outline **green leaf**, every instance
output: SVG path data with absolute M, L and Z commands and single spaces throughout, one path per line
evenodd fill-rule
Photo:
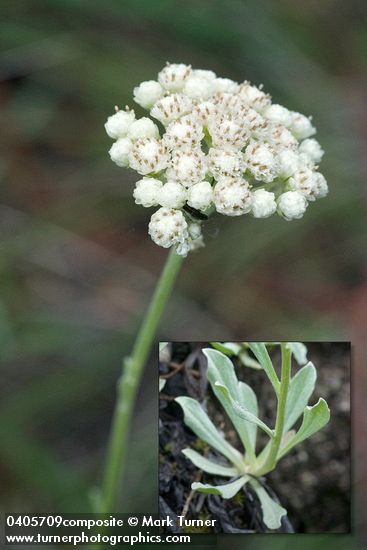
M 270 529 L 278 529 L 281 525 L 281 518 L 287 514 L 287 510 L 280 505 L 271 498 L 267 492 L 257 480 L 253 478 L 250 478 L 250 483 L 254 489 L 260 501 L 261 506 L 263 514 L 263 520 L 266 526 Z
M 284 430 L 285 431 L 289 430 L 295 423 L 302 414 L 314 390 L 317 375 L 316 370 L 313 364 L 310 361 L 308 364 L 301 368 L 291 380 L 287 399 L 286 408 Z
M 244 468 L 242 455 L 223 438 L 200 405 L 196 400 L 186 396 L 176 397 L 175 401 L 182 407 L 184 414 L 184 421 L 186 424 L 197 436 L 219 452 L 234 464 L 240 470 Z
M 204 471 L 211 474 L 226 477 L 233 477 L 238 475 L 238 471 L 234 468 L 227 467 L 212 461 L 204 457 L 192 449 L 186 448 L 181 451 L 195 466 Z
M 159 378 L 159 392 L 162 391 L 166 383 L 166 379 L 162 378 Z
M 221 385 L 226 387 L 234 399 L 245 406 L 251 412 L 255 415 L 259 414 L 256 395 L 250 387 L 246 384 L 238 381 L 233 365 L 230 359 L 220 352 L 209 348 L 203 350 L 204 355 L 208 358 L 208 362 L 207 377 L 216 396 L 226 411 L 240 437 L 246 451 L 253 460 L 255 458 L 256 436 L 256 425 L 243 422 L 235 411 L 230 400 L 226 394 L 217 385 L 217 381 Z
M 250 477 L 246 475 L 230 483 L 218 486 L 214 486 L 209 484 L 204 484 L 197 482 L 192 483 L 191 488 L 196 491 L 209 494 L 216 494 L 220 496 L 225 499 L 229 499 L 236 495 L 241 488 L 249 481 Z
M 211 342 L 211 345 L 217 350 L 227 355 L 231 356 L 236 355 L 240 352 L 241 346 L 240 344 L 236 343 L 227 343 Z
M 239 356 L 238 356 L 242 364 L 247 367 L 257 370 L 261 370 L 262 368 L 260 364 L 255 360 L 244 350 L 240 352 Z
M 280 386 L 280 383 L 277 375 L 275 371 L 270 357 L 264 343 L 258 343 L 254 342 L 248 344 L 252 352 L 255 356 L 266 373 L 276 393 L 278 394 Z
M 303 420 L 301 426 L 296 434 L 282 450 L 279 456 L 280 458 L 290 451 L 293 447 L 308 438 L 321 429 L 327 424 L 330 418 L 330 410 L 325 400 L 321 398 L 314 406 L 307 406 L 304 411 Z
M 216 381 L 215 385 L 222 393 L 226 397 L 228 405 L 227 406 L 231 406 L 236 415 L 245 420 L 256 425 L 262 429 L 270 438 L 274 437 L 274 431 L 272 430 L 262 421 L 255 415 L 248 410 L 237 402 L 231 395 L 227 387 L 223 385 Z
M 299 365 L 304 365 L 308 362 L 307 355 L 307 348 L 304 343 L 294 342 L 288 342 L 287 345 L 288 349 L 290 349 L 294 355 L 295 359 Z

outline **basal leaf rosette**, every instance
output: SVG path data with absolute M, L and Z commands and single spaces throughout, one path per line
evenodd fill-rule
M 278 214 L 286 220 L 301 219 L 310 202 L 326 196 L 328 189 L 327 182 L 317 167 L 324 153 L 318 141 L 313 137 L 316 131 L 311 118 L 272 102 L 271 96 L 246 80 L 240 84 L 230 79 L 217 77 L 213 71 L 192 69 L 189 65 L 168 63 L 159 73 L 157 79 L 143 82 L 134 89 L 134 101 L 149 112 L 150 117 L 137 118 L 133 109 L 117 110 L 106 122 L 105 127 L 108 135 L 115 140 L 109 152 L 111 159 L 119 166 L 134 169 L 139 175 L 133 194 L 136 203 L 147 208 L 156 207 L 149 224 L 149 234 L 155 243 L 165 248 L 175 247 L 177 253 L 183 256 L 203 245 L 202 222 L 215 212 L 227 216 L 251 215 L 256 218 L 265 218 Z

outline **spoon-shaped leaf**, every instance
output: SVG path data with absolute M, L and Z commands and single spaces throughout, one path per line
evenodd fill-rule
M 204 471 L 211 474 L 226 477 L 233 477 L 238 475 L 238 471 L 234 468 L 227 467 L 212 461 L 204 457 L 192 449 L 186 448 L 181 451 L 195 466 Z
M 270 529 L 278 529 L 281 525 L 281 518 L 287 514 L 287 510 L 280 505 L 271 498 L 267 492 L 262 486 L 255 478 L 251 478 L 250 483 L 254 489 L 260 501 L 261 506 L 263 514 L 263 520 L 266 526 Z
M 249 347 L 266 373 L 277 395 L 280 387 L 280 383 L 265 345 L 264 343 L 253 342 L 249 343 Z
M 237 343 L 230 343 L 224 342 L 226 343 L 216 342 L 210 342 L 213 347 L 214 348 L 219 351 L 229 356 L 238 355 L 241 349 L 241 344 Z
M 255 459 L 256 433 L 256 425 L 243 422 L 236 413 L 228 396 L 217 386 L 217 382 L 228 388 L 229 392 L 233 397 L 237 401 L 256 416 L 258 412 L 257 398 L 252 389 L 246 384 L 238 381 L 231 360 L 219 351 L 208 348 L 203 350 L 204 355 L 208 358 L 208 362 L 207 377 L 214 393 L 226 411 L 234 426 L 245 448 L 251 459 Z
M 302 414 L 314 390 L 316 380 L 317 376 L 315 367 L 310 361 L 308 364 L 301 368 L 291 380 L 287 399 L 286 408 L 284 431 L 286 431 L 290 429 Z
M 222 393 L 228 401 L 228 403 L 232 406 L 234 413 L 244 420 L 257 425 L 259 427 L 270 437 L 274 437 L 274 432 L 266 424 L 244 407 L 240 405 L 237 401 L 233 399 L 227 387 L 223 385 L 216 381 L 215 385 Z
M 308 362 L 307 355 L 307 348 L 304 343 L 296 342 L 287 342 L 287 347 L 291 350 L 293 354 L 295 359 L 299 365 L 304 365 Z
M 330 418 L 330 410 L 325 400 L 321 398 L 314 406 L 307 406 L 304 411 L 303 421 L 299 429 L 295 435 L 281 451 L 279 456 L 280 458 L 290 451 L 294 446 L 308 438 L 321 429 L 327 424 Z
M 257 370 L 261 370 L 262 368 L 260 364 L 247 353 L 248 352 L 244 350 L 239 353 L 239 358 L 242 364 L 246 367 L 248 367 Z
M 243 468 L 243 456 L 223 438 L 209 418 L 197 400 L 184 396 L 180 396 L 174 400 L 182 407 L 184 414 L 184 422 L 197 436 L 219 452 L 234 464 L 240 469 Z
M 230 483 L 222 485 L 215 486 L 208 484 L 204 484 L 196 482 L 192 483 L 191 488 L 196 491 L 204 493 L 221 495 L 220 496 L 225 499 L 229 499 L 236 495 L 239 490 L 249 481 L 250 477 L 246 475 Z

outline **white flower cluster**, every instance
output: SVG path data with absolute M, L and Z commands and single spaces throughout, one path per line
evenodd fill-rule
M 149 111 L 160 127 L 149 117 L 137 119 L 132 109 L 119 110 L 107 120 L 105 127 L 108 135 L 116 140 L 109 151 L 111 159 L 119 166 L 132 168 L 142 176 L 137 183 L 133 194 L 136 203 L 146 207 L 161 207 L 152 215 L 149 225 L 149 233 L 156 244 L 166 248 L 174 246 L 178 254 L 184 255 L 203 244 L 201 229 L 202 220 L 215 211 L 228 216 L 250 214 L 256 218 L 265 218 L 277 213 L 287 220 L 299 219 L 303 216 L 310 201 L 326 196 L 328 189 L 325 177 L 317 170 L 324 151 L 313 136 L 316 131 L 310 118 L 271 102 L 271 97 L 262 90 L 246 81 L 240 84 L 226 78 L 218 78 L 211 70 L 195 70 L 185 64 L 168 64 L 159 72 L 157 80 L 144 81 L 134 89 L 134 101 Z

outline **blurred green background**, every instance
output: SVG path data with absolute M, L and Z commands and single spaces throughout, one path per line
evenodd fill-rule
M 7 511 L 82 511 L 90 508 L 90 487 L 98 486 L 122 355 L 127 354 L 166 254 L 146 236 L 150 211 L 136 206 L 131 198 L 134 175 L 112 164 L 107 153 L 111 143 L 102 126 L 115 105 L 132 104 L 132 88 L 142 80 L 153 79 L 167 60 L 215 70 L 219 75 L 263 84 L 275 101 L 314 117 L 319 139 L 326 152 L 322 167 L 332 189 L 328 198 L 311 205 L 302 221 L 288 223 L 280 219 L 256 220 L 246 218 L 210 221 L 205 249 L 187 259 L 159 333 L 160 340 L 225 340 L 238 339 L 353 340 L 355 537 L 305 537 L 305 547 L 356 547 L 363 542 L 366 523 L 367 453 L 365 438 L 366 338 L 367 306 L 365 204 L 365 161 L 362 157 L 366 139 L 367 4 L 363 1 L 323 0 L 211 0 L 108 0 L 1 1 L 0 42 L 1 161 L 0 240 L 1 299 L 0 304 L 1 363 L 0 458 L 1 509 Z M 156 352 L 147 370 L 135 416 L 128 471 L 121 501 L 127 511 L 153 512 L 156 507 L 157 472 L 156 450 Z M 249 548 L 276 542 L 252 537 L 245 540 Z M 288 545 L 286 538 L 277 536 L 276 548 Z M 230 543 L 242 547 L 242 537 Z

